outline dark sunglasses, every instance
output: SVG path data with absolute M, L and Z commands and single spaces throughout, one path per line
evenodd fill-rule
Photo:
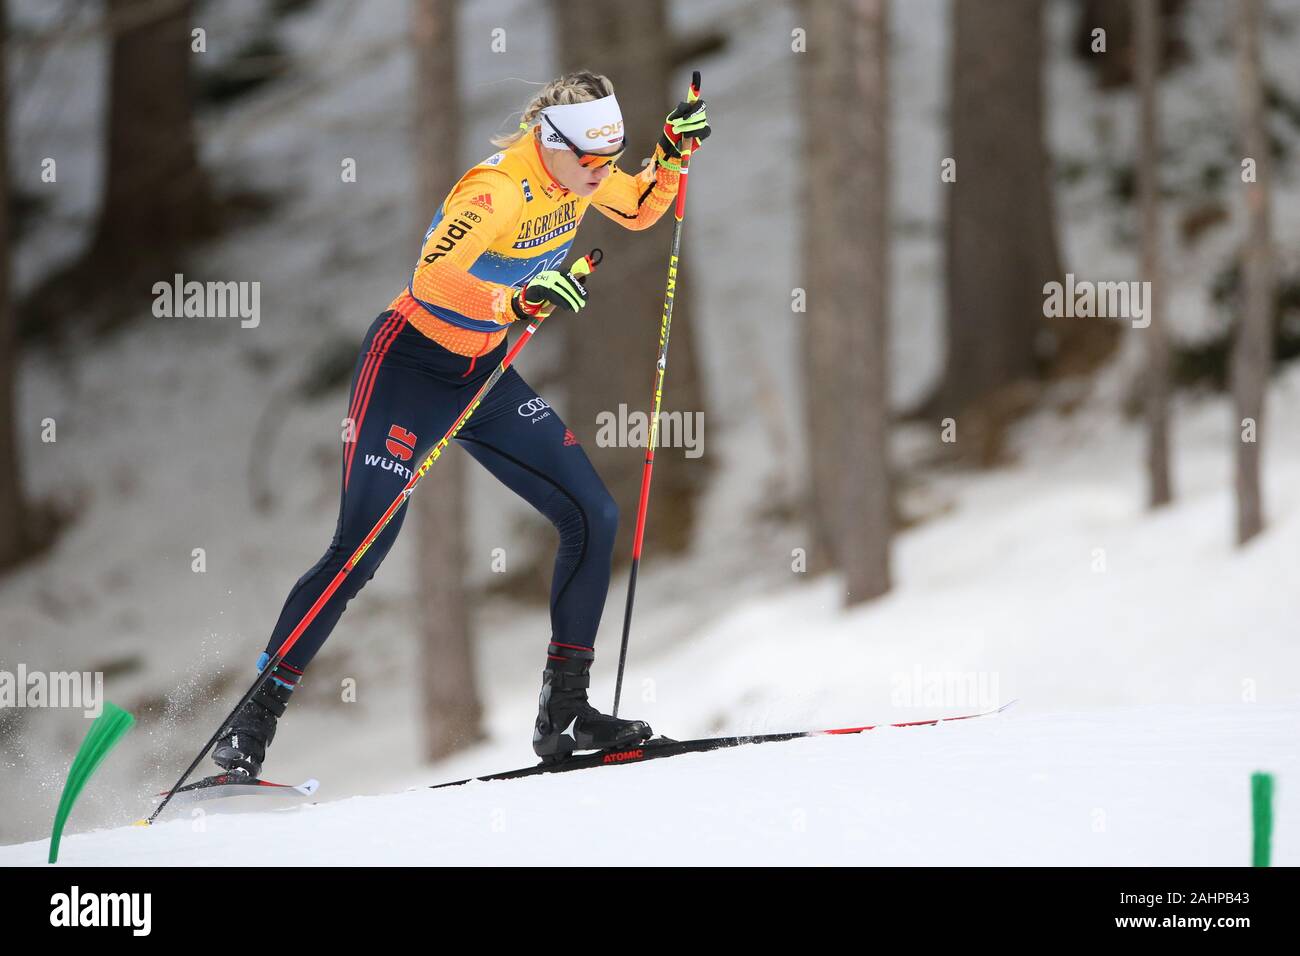
M 597 153 L 581 149 L 564 135 L 549 118 L 545 113 L 542 117 L 561 140 L 576 156 L 580 166 L 590 169 L 598 169 L 616 162 L 626 150 L 626 145 L 613 154 L 603 153 Z

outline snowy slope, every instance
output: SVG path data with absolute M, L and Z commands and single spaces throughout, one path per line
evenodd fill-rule
M 434 768 L 421 763 L 413 622 L 425 610 L 407 569 L 409 536 L 349 610 L 280 729 L 269 770 L 282 779 L 322 778 L 322 806 L 273 821 L 334 821 L 360 847 L 377 817 L 442 828 L 427 842 L 483 855 L 507 845 L 457 843 L 451 821 L 485 827 L 484 791 L 522 840 L 529 800 L 602 798 L 592 824 L 606 837 L 629 807 L 675 805 L 679 836 L 645 852 L 688 857 L 709 845 L 710 827 L 736 841 L 807 848 L 833 831 L 850 844 L 825 855 L 843 861 L 861 830 L 882 853 L 929 841 L 968 862 L 1020 838 L 999 825 L 961 841 L 975 804 L 991 818 L 1038 795 L 1057 809 L 1098 773 L 1096 807 L 1141 805 L 1153 862 L 1184 860 L 1183 829 L 1157 821 L 1159 801 L 1183 791 L 1220 794 L 1199 835 L 1222 839 L 1223 861 L 1235 860 L 1244 814 L 1241 790 L 1252 761 L 1293 768 L 1300 665 L 1294 586 L 1300 557 L 1300 448 L 1287 424 L 1300 415 L 1300 377 L 1285 375 L 1271 389 L 1266 450 L 1268 534 L 1240 553 L 1230 546 L 1229 407 L 1219 399 L 1180 398 L 1174 419 L 1176 506 L 1154 517 L 1141 510 L 1141 435 L 1119 413 L 1125 377 L 1113 368 L 1074 416 L 1043 412 L 1015 432 L 1016 466 L 986 474 L 910 469 L 904 509 L 928 519 L 896 539 L 894 593 L 871 607 L 843 614 L 838 580 L 805 581 L 790 562 L 807 537 L 796 523 L 763 515 L 799 490 L 798 327 L 788 308 L 797 273 L 797 88 L 788 32 L 799 20 L 791 3 L 677 3 L 673 16 L 691 24 L 722 16 L 736 31 L 726 52 L 702 65 L 721 133 L 701 155 L 687 244 L 713 403 L 705 454 L 718 465 L 693 553 L 671 563 L 646 555 L 624 710 L 677 737 L 926 717 L 966 705 L 908 706 L 897 698 L 914 674 L 976 678 L 988 693 L 1025 702 L 995 725 L 942 727 L 931 735 L 791 744 L 817 760 L 766 752 L 713 755 L 517 788 L 335 800 L 526 764 L 547 620 L 536 603 L 484 601 L 475 620 L 488 741 Z M 84 794 L 72 831 L 139 817 L 146 792 L 168 785 L 234 700 L 292 581 L 316 559 L 333 529 L 342 393 L 292 407 L 270 449 L 252 442 L 254 423 L 331 337 L 353 343 L 401 283 L 428 213 L 407 204 L 414 170 L 403 103 L 410 83 L 405 4 L 323 1 L 288 28 L 290 47 L 313 65 L 294 89 L 266 91 L 203 131 L 213 167 L 283 195 L 281 214 L 203 253 L 203 277 L 264 278 L 264 323 L 255 330 L 148 322 L 94 347 L 26 358 L 20 385 L 29 486 L 77 504 L 78 519 L 47 557 L 0 581 L 0 664 L 77 670 L 135 660 L 108 680 L 108 697 L 129 708 L 163 700 L 166 715 L 134 730 Z M 921 395 L 938 368 L 941 193 L 928 170 L 943 153 L 944 2 L 896 3 L 897 241 L 893 384 L 899 402 Z M 22 277 L 35 258 L 76 247 L 72 226 L 94 204 L 96 104 L 76 72 L 103 61 L 87 41 L 50 67 L 81 93 L 61 99 L 57 115 L 25 103 L 16 140 L 23 170 L 47 152 L 70 156 L 51 233 L 18 257 Z M 514 39 L 505 58 L 469 41 L 463 68 L 473 125 L 462 161 L 475 162 L 511 111 L 551 69 L 545 7 L 521 1 L 467 6 L 466 36 L 482 38 L 503 21 Z M 16 750 L 0 750 L 0 841 L 32 840 L 46 829 L 85 723 L 77 714 L 26 714 Z M 1061 192 L 1066 258 L 1079 275 L 1129 275 L 1137 266 L 1095 178 Z M 1124 134 L 1094 136 L 1095 125 L 1131 114 L 1131 100 L 1095 98 L 1070 59 L 1052 63 L 1056 150 L 1090 158 L 1128 149 Z M 494 483 L 474 482 L 471 566 L 483 584 L 493 547 L 523 548 L 519 504 Z M 1036 817 L 1026 851 L 1096 861 L 1105 844 L 1057 811 Z M 1202 288 L 1231 229 L 1180 257 L 1189 294 L 1175 318 L 1199 327 L 1210 321 Z M 621 580 L 609 596 L 592 699 L 608 702 L 623 599 Z M 1222 49 L 1170 108 L 1222 107 Z M 280 495 L 271 513 L 253 511 L 246 474 L 261 456 Z M 839 827 L 790 840 L 788 810 L 822 806 Z M 952 803 L 906 781 L 971 782 L 974 804 Z M 214 859 L 239 842 L 231 818 L 209 819 Z M 1019 778 L 992 778 L 990 767 L 1025 751 Z M 387 829 L 394 862 L 423 846 Z M 340 188 L 339 157 L 358 158 L 359 183 Z M 545 372 L 548 346 L 539 339 L 523 374 Z M 58 419 L 58 445 L 38 443 L 39 420 Z M 358 703 L 339 702 L 340 679 L 357 680 Z M 1223 751 L 1195 756 L 1194 727 Z M 207 549 L 207 574 L 189 572 L 193 547 Z M 1069 31 L 1064 3 L 1055 4 L 1054 36 Z M 364 805 L 384 808 L 357 826 L 348 815 Z M 863 807 L 877 807 L 885 824 L 862 824 Z M 1294 184 L 1285 183 L 1278 208 L 1294 207 Z M 83 838 L 71 837 L 65 859 L 77 861 Z M 170 827 L 125 842 L 147 846 Z M 1119 732 L 1138 721 L 1140 745 Z M 1070 771 L 1066 754 L 1096 762 Z M 901 462 L 916 435 L 900 434 Z
M 1283 707 L 1145 708 L 1035 716 L 1015 713 L 929 728 L 885 729 L 854 737 L 816 738 L 554 776 L 349 799 L 265 813 L 187 813 L 151 828 L 125 827 L 65 838 L 61 864 L 98 866 L 185 865 L 641 865 L 1244 865 L 1250 857 L 1249 773 L 1264 765 L 1289 777 L 1299 770 L 1293 744 L 1300 730 L 1300 706 Z M 43 865 L 45 842 L 0 848 L 0 865 Z M 581 839 L 555 839 L 555 808 L 566 807 L 580 819 Z M 1274 846 L 1276 865 L 1300 864 L 1300 844 L 1290 827 Z M 1276 810 L 1279 821 L 1300 814 L 1298 788 L 1282 787 Z

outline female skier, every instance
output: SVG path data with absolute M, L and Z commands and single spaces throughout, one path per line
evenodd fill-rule
M 374 320 L 366 336 L 352 380 L 337 529 L 326 554 L 293 586 L 258 666 L 259 673 L 390 505 L 434 443 L 442 437 L 506 353 L 509 324 L 559 310 L 578 312 L 585 306 L 588 292 L 561 267 L 589 205 L 630 230 L 651 227 L 676 199 L 682 136 L 703 140 L 710 134 L 703 100 L 679 103 L 667 118 L 649 166 L 634 176 L 614 166 L 625 150 L 623 120 L 609 78 L 583 70 L 552 80 L 527 104 L 518 131 L 492 141 L 502 149 L 466 172 L 434 215 L 407 288 Z M 586 699 L 593 647 L 607 592 L 618 509 L 572 432 L 511 366 L 455 439 L 475 460 L 552 522 L 560 536 L 550 595 L 551 634 L 533 737 L 534 751 L 545 760 L 557 760 L 576 750 L 606 749 L 644 741 L 653 733 L 645 722 L 602 715 Z M 221 768 L 257 777 L 294 688 L 353 597 L 374 574 L 401 529 L 403 507 L 219 740 L 211 755 Z

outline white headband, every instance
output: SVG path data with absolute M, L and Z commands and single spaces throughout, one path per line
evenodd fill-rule
M 624 132 L 622 115 L 616 97 L 612 94 L 600 99 L 578 103 L 548 106 L 540 111 L 544 118 L 541 123 L 541 141 L 546 148 L 563 150 L 569 148 L 552 128 L 551 124 L 580 149 L 593 152 L 602 152 L 623 144 Z

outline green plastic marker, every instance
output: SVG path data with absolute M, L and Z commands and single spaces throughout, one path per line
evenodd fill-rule
M 132 714 L 106 701 L 103 713 L 97 718 L 90 729 L 73 762 L 60 800 L 53 827 L 48 862 L 56 863 L 63 830 L 74 804 L 91 776 L 116 743 L 129 731 L 135 720 Z
M 1253 867 L 1269 867 L 1271 854 L 1273 775 L 1265 772 L 1257 772 L 1252 775 L 1251 782 L 1253 814 Z

